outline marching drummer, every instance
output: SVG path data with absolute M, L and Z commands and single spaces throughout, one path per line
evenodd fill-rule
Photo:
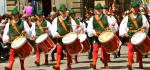
M 20 19 L 19 18 L 19 12 L 17 8 L 18 7 L 14 7 L 12 11 L 11 12 L 12 17 L 11 18 L 8 23 L 7 23 L 5 28 L 4 31 L 3 37 L 3 41 L 6 45 L 6 43 L 10 43 L 19 36 L 21 35 L 19 34 L 25 34 L 23 33 L 29 34 L 29 30 L 30 32 L 29 27 L 27 23 L 27 22 Z M 8 67 L 5 67 L 5 70 L 12 70 L 15 56 L 16 53 L 14 49 L 12 48 L 11 48 L 9 53 L 10 57 L 9 55 Z M 21 70 L 25 70 L 24 66 L 24 62 L 25 58 L 24 57 L 20 57 Z
M 73 32 L 77 33 L 78 34 L 84 33 L 83 32 L 83 27 L 81 26 L 81 22 L 77 19 L 75 10 L 74 9 L 70 9 L 69 12 L 70 17 L 71 21 L 72 29 L 73 27 Z M 75 57 L 75 63 L 79 62 L 78 61 L 77 58 L 77 54 Z
M 57 50 L 56 61 L 56 65 L 52 67 L 55 68 L 53 69 L 60 70 L 60 61 L 62 56 L 61 55 L 61 51 L 62 53 L 63 49 L 65 49 L 62 42 L 62 36 L 68 33 L 73 31 L 73 29 L 71 25 L 71 22 L 70 17 L 68 17 L 66 5 L 62 4 L 61 4 L 59 8 L 59 11 L 60 15 L 53 20 L 52 25 L 52 31 L 51 29 L 52 33 L 52 36 L 55 38 L 57 38 Z M 71 69 L 71 64 L 72 60 L 71 62 L 71 57 L 68 52 L 69 51 L 66 51 L 67 61 L 67 69 Z
M 50 22 L 44 19 L 43 14 L 43 10 L 42 9 L 38 9 L 36 19 L 37 17 L 37 21 L 33 23 L 31 28 L 32 32 L 32 38 L 34 38 L 34 39 L 39 36 L 45 33 L 48 33 L 50 36 L 51 31 L 50 33 L 51 26 Z M 40 50 L 42 50 L 38 47 L 36 47 L 36 59 L 35 63 L 38 67 L 40 64 Z M 48 53 L 45 53 L 45 63 L 43 64 L 47 65 L 48 63 Z
M 124 18 L 121 23 L 120 26 L 119 31 L 119 35 L 122 37 L 130 38 L 128 39 L 130 40 L 134 33 L 135 34 L 137 32 L 142 30 L 143 31 L 147 33 L 148 32 L 149 24 L 145 16 L 140 13 L 139 8 L 140 4 L 136 2 L 132 2 L 131 7 L 132 5 L 133 10 L 131 14 L 130 14 L 125 17 Z M 129 41 L 127 45 L 128 47 L 128 65 L 127 65 L 130 70 L 132 69 L 133 58 L 134 50 L 135 49 L 133 44 Z M 143 68 L 142 59 L 142 54 L 138 51 L 136 49 L 137 56 L 137 60 L 139 63 L 139 68 Z
M 93 41 L 92 39 L 93 45 L 93 53 L 92 51 L 93 55 L 92 57 L 93 61 L 90 65 L 91 68 L 96 69 L 96 64 L 98 56 L 98 50 L 100 46 L 100 43 L 98 39 L 98 35 L 100 35 L 100 33 L 106 30 L 117 31 L 117 27 L 113 27 L 117 25 L 110 17 L 105 14 L 103 14 L 102 9 L 103 8 L 99 2 L 95 7 L 95 12 L 96 12 L 95 16 L 91 17 L 89 21 L 87 29 L 88 35 L 90 37 L 92 37 Z M 106 52 L 102 46 L 101 48 L 101 52 L 102 60 L 104 63 L 104 67 L 107 68 L 108 68 L 108 58 L 109 58 L 107 53 Z

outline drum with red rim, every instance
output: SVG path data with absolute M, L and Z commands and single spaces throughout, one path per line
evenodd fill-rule
M 150 39 L 147 35 L 146 33 L 142 32 L 138 32 L 134 34 L 131 39 L 131 43 L 135 45 L 135 49 L 136 49 L 143 54 L 148 53 L 150 50 Z
M 12 43 L 11 46 L 19 56 L 20 57 L 24 58 L 28 56 L 32 53 L 33 53 L 33 49 L 31 45 L 27 40 L 26 37 L 22 36 L 17 37 Z
M 52 41 L 47 33 L 45 33 L 41 35 L 35 40 L 35 44 L 36 43 L 38 48 L 43 49 L 41 50 L 45 53 L 48 53 L 55 45 L 53 41 Z
M 65 47 L 69 53 L 69 54 L 73 56 L 79 53 L 81 50 L 82 49 L 81 44 L 78 38 L 76 33 L 72 32 L 67 34 L 62 38 L 62 41 Z
M 120 47 L 122 43 L 118 37 L 112 32 L 108 31 L 106 31 L 102 32 L 99 36 L 99 40 L 101 44 L 101 45 L 107 53 L 114 53 L 118 51 L 119 51 L 119 47 Z
M 90 43 L 88 39 L 86 34 L 79 34 L 78 37 L 82 45 L 82 49 L 81 53 L 83 53 L 88 52 L 88 51 L 90 48 Z

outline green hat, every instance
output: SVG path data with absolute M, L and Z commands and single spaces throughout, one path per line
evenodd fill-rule
M 66 10 L 67 9 L 65 4 L 61 4 L 59 8 L 60 11 Z
M 13 15 L 19 14 L 19 12 L 17 8 L 18 7 L 14 7 L 12 11 L 11 12 L 12 16 Z
M 134 1 L 134 3 L 133 1 L 131 5 L 133 8 L 137 7 L 141 6 L 140 5 L 138 2 Z
M 75 13 L 74 9 L 70 9 L 69 12 L 69 14 L 75 14 Z
M 43 10 L 42 9 L 38 9 L 37 12 L 37 14 L 38 16 L 43 15 Z
M 95 9 L 102 9 L 103 8 L 99 2 L 95 7 Z

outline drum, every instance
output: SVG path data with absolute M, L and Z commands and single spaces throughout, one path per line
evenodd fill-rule
M 115 53 L 119 51 L 119 48 L 121 45 L 122 44 L 118 37 L 112 32 L 109 31 L 105 31 L 101 33 L 98 38 L 101 43 L 101 45 L 107 53 Z
M 82 49 L 81 53 L 83 53 L 88 52 L 88 51 L 90 48 L 90 43 L 88 39 L 86 34 L 79 34 L 78 37 L 82 45 Z
M 134 34 L 131 39 L 131 43 L 135 45 L 135 49 L 136 49 L 143 54 L 148 53 L 150 50 L 150 40 L 146 33 L 142 32 L 138 32 Z
M 82 49 L 81 44 L 76 33 L 72 32 L 67 34 L 62 38 L 62 41 L 65 47 L 70 55 L 73 56 L 79 53 L 81 50 Z
M 24 58 L 28 56 L 32 53 L 33 53 L 33 49 L 31 45 L 27 40 L 26 37 L 22 36 L 17 37 L 12 43 L 11 46 L 19 56 L 20 57 Z
M 45 33 L 41 35 L 35 40 L 35 44 L 36 43 L 38 48 L 43 49 L 41 50 L 45 53 L 48 53 L 55 45 L 53 41 L 52 41 L 47 33 Z

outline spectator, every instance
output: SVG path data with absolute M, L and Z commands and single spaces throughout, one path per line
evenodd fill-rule
M 33 10 L 31 2 L 30 4 L 29 2 L 27 6 L 25 6 L 24 11 L 26 16 L 32 16 Z

